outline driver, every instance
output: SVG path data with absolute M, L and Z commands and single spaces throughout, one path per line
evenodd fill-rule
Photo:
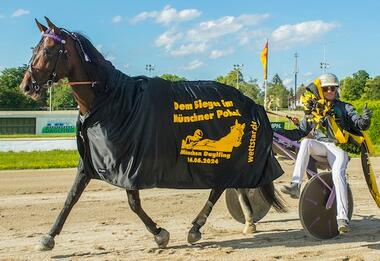
M 332 176 L 336 194 L 337 206 L 337 219 L 338 229 L 340 233 L 345 233 L 349 232 L 347 185 L 345 173 L 349 159 L 347 152 L 337 145 L 337 140 L 332 133 L 321 128 L 317 128 L 316 124 L 308 121 L 306 115 L 305 116 L 296 130 L 289 130 L 275 131 L 292 140 L 298 140 L 302 139 L 295 164 L 293 175 L 290 185 L 284 185 L 281 189 L 282 192 L 289 195 L 293 198 L 299 198 L 300 192 L 300 187 L 309 162 L 310 155 L 326 156 L 332 171 Z M 358 133 L 369 128 L 372 113 L 370 109 L 365 108 L 362 115 L 358 114 L 353 106 L 339 100 L 337 92 L 339 87 L 339 83 L 338 79 L 334 74 L 326 73 L 319 77 L 320 83 L 323 93 L 324 98 L 331 103 L 332 110 L 335 116 L 336 122 L 341 129 L 354 133 Z

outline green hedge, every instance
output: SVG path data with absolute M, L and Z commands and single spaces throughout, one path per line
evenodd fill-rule
M 373 143 L 378 144 L 380 144 L 380 100 L 368 100 L 370 101 L 362 100 L 359 100 L 355 101 L 348 102 L 350 103 L 356 108 L 359 113 L 361 113 L 366 102 L 368 106 L 372 111 L 373 113 L 372 115 L 371 126 L 369 130 L 369 133 Z

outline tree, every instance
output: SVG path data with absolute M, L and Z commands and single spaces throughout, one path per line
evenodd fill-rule
M 355 100 L 360 99 L 364 92 L 364 87 L 365 89 L 366 82 L 369 78 L 369 74 L 365 71 L 363 70 L 359 70 L 358 72 L 353 74 L 352 77 L 347 77 L 342 80 L 340 84 L 341 86 L 341 95 L 343 99 L 350 100 Z
M 268 83 L 267 98 L 268 105 L 267 103 L 268 108 L 272 107 L 273 108 L 275 107 L 284 108 L 288 106 L 289 97 L 290 93 L 283 84 L 281 79 L 278 74 L 275 74 L 274 78 L 273 76 L 272 82 Z
M 282 79 L 280 77 L 277 73 L 273 76 L 272 81 L 272 83 L 275 84 L 283 85 Z
M 248 97 L 249 97 L 257 103 L 260 104 L 262 104 L 262 102 L 260 98 L 260 89 L 256 79 L 248 82 L 244 82 L 239 84 L 239 89 L 242 93 Z
M 354 100 L 359 99 L 362 94 L 363 93 L 359 91 L 361 90 L 357 90 L 358 85 L 355 85 L 355 82 L 353 78 L 349 76 L 341 80 L 340 84 L 340 88 L 341 92 L 340 93 L 343 99 L 348 100 Z
M 288 105 L 288 98 L 290 93 L 285 87 L 285 86 L 278 84 L 273 84 L 271 85 L 270 85 L 267 92 L 267 96 L 268 102 L 271 101 L 273 106 L 272 107 L 286 108 Z
M 248 81 L 250 82 L 245 82 L 242 74 L 240 70 L 234 69 L 233 69 L 225 76 L 217 76 L 216 81 L 224 84 L 232 86 L 238 89 L 245 95 L 253 100 L 257 103 L 261 103 L 260 94 L 260 89 L 257 82 L 257 79 L 253 80 Z
M 240 70 L 234 69 L 233 69 L 225 76 L 221 76 L 217 77 L 216 81 L 224 84 L 232 86 L 236 88 L 238 88 L 238 85 L 240 85 L 240 83 L 244 82 L 244 79 L 242 74 Z
M 9 110 L 32 109 L 37 109 L 44 106 L 46 101 L 44 100 L 35 101 L 28 97 L 23 94 L 19 87 L 22 80 L 27 69 L 26 65 L 20 67 L 14 68 L 7 68 L 2 71 L 0 75 L 0 108 L 3 110 Z
M 305 85 L 302 83 L 297 89 L 297 99 L 298 101 L 300 97 L 305 93 L 306 89 Z
M 380 99 L 380 76 L 378 76 L 372 79 L 368 79 L 365 86 L 363 97 L 364 99 L 373 100 Z
M 357 81 L 360 86 L 365 86 L 366 81 L 370 78 L 368 73 L 364 70 L 359 70 L 359 71 L 353 74 L 353 78 Z
M 186 80 L 186 78 L 178 76 L 174 74 L 164 74 L 159 77 L 165 80 L 172 81 L 177 81 Z
M 53 86 L 55 87 L 51 87 L 52 95 L 52 106 L 53 110 L 74 109 L 78 106 L 72 94 L 72 88 L 68 85 L 68 81 L 69 80 L 65 79 L 58 85 Z

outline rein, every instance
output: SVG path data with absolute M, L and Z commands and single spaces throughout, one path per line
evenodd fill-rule
M 91 82 L 93 81 L 77 81 L 73 82 L 69 82 L 67 83 L 71 86 L 82 85 L 91 85 L 91 87 L 92 87 L 96 86 L 94 85 L 98 83 L 97 81 Z
M 277 116 L 284 117 L 288 119 L 292 120 L 293 117 L 290 116 L 285 114 L 286 115 L 282 114 L 276 113 L 272 111 L 266 110 L 267 113 L 270 114 Z
M 272 111 L 266 110 L 266 113 L 271 114 L 273 115 L 288 118 L 286 119 L 291 120 L 297 127 L 299 124 L 299 122 L 296 122 L 299 120 L 298 117 L 294 116 L 293 117 L 289 115 L 285 114 L 282 114 L 276 113 Z

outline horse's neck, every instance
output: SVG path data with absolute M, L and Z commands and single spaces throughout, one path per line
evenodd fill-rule
M 76 101 L 78 103 L 80 114 L 83 115 L 90 111 L 92 105 L 95 98 L 95 94 L 91 86 L 85 85 L 75 85 L 77 86 L 72 86 L 73 94 Z
M 224 142 L 228 143 L 235 142 L 237 138 L 239 135 L 239 131 L 237 130 L 232 129 L 230 133 L 220 139 L 219 142 Z
M 73 95 L 79 107 L 80 114 L 83 115 L 90 111 L 91 108 L 95 99 L 95 93 L 91 85 L 90 84 L 86 85 L 72 85 Z M 69 77 L 69 81 L 72 82 L 77 82 L 92 81 L 92 80 L 88 78 L 87 74 L 82 70 L 75 70 L 73 74 Z

